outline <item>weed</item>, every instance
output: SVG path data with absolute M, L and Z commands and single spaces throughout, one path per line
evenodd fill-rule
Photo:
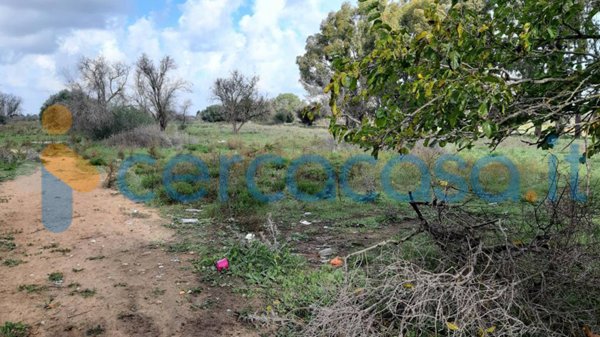
M 23 284 L 25 285 L 20 285 L 18 288 L 19 291 L 24 291 L 27 293 L 37 293 L 42 292 L 47 290 L 47 287 L 42 285 L 32 284 Z
M 23 263 L 25 263 L 25 261 L 13 259 L 7 259 L 3 261 L 3 263 L 4 265 L 10 267 L 14 267 L 19 265 Z
M 64 275 L 60 272 L 54 272 L 50 274 L 49 275 L 48 280 L 54 283 L 62 283 L 64 279 Z
M 86 288 L 86 289 L 78 291 L 78 290 L 73 291 L 69 294 L 72 296 L 76 294 L 78 294 L 84 298 L 88 298 L 92 297 L 96 295 L 96 290 L 94 289 L 90 289 Z
M 198 287 L 194 288 L 193 288 L 189 290 L 189 293 L 192 295 L 198 295 L 202 293 L 202 289 Z
M 98 336 L 104 334 L 105 330 L 101 325 L 98 325 L 98 326 L 91 328 L 86 331 L 86 336 Z
M 55 249 L 51 250 L 51 253 L 62 253 L 63 255 L 71 252 L 72 250 L 69 248 L 58 248 L 60 249 Z
M 104 158 L 98 157 L 96 157 L 89 160 L 89 163 L 94 166 L 107 166 L 108 164 Z
M 249 283 L 267 287 L 274 282 L 278 282 L 294 271 L 300 269 L 304 264 L 304 260 L 300 257 L 294 254 L 286 247 L 274 249 L 258 241 L 255 241 L 247 245 L 236 245 L 231 248 L 227 255 L 230 258 L 232 266 L 231 270 L 234 275 L 242 277 Z
M 0 237 L 0 251 L 11 251 L 15 249 L 16 249 L 16 245 L 14 241 L 14 236 L 10 235 Z
M 41 248 L 45 250 L 51 249 L 55 249 L 59 247 L 59 244 L 57 243 L 51 243 L 50 245 L 46 245 Z
M 29 335 L 30 326 L 20 322 L 14 323 L 9 321 L 4 323 L 4 325 L 0 326 L 0 337 L 25 337 Z

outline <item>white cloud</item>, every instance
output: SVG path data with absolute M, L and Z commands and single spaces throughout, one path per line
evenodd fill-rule
M 189 95 L 198 110 L 210 103 L 210 87 L 216 77 L 225 76 L 233 69 L 238 69 L 249 75 L 255 74 L 261 77 L 261 89 L 271 96 L 284 92 L 304 93 L 299 83 L 299 73 L 295 61 L 297 56 L 303 53 L 306 38 L 318 31 L 320 22 L 324 19 L 328 11 L 338 9 L 344 0 L 255 0 L 250 4 L 241 0 L 188 0 L 178 7 L 181 13 L 172 27 L 157 26 L 151 13 L 127 23 L 118 11 L 109 17 L 103 16 L 103 25 L 98 26 L 99 14 L 92 17 L 89 23 L 74 22 L 77 27 L 62 30 L 56 27 L 58 23 L 45 18 L 35 6 L 21 10 L 32 11 L 46 25 L 20 34 L 19 38 L 11 37 L 11 30 L 20 30 L 15 26 L 10 27 L 0 24 L 0 45 L 7 46 L 0 57 L 0 76 L 6 79 L 0 89 L 25 97 L 25 106 L 28 113 L 37 113 L 40 106 L 49 95 L 62 88 L 64 69 L 73 69 L 80 56 L 94 56 L 102 54 L 109 59 L 133 63 L 142 52 L 156 60 L 165 55 L 172 55 L 179 66 L 178 75 L 193 83 L 194 93 Z M 101 9 L 106 12 L 115 5 L 116 1 L 111 1 Z M 0 4 L 0 18 L 11 14 Z M 97 6 L 101 6 L 101 0 L 92 0 Z M 16 0 L 11 0 L 13 7 Z

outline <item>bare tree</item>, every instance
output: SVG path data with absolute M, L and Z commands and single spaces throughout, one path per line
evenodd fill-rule
M 102 55 L 94 59 L 85 57 L 80 60 L 78 67 L 80 77 L 78 81 L 73 81 L 70 87 L 83 91 L 96 100 L 102 111 L 107 112 L 109 105 L 117 100 L 124 100 L 126 87 L 130 69 L 128 65 L 119 62 L 113 63 L 108 62 Z
M 14 95 L 0 92 L 0 121 L 5 121 L 6 119 L 14 117 L 20 115 L 22 111 L 22 98 Z
M 189 112 L 189 111 L 193 104 L 191 100 L 187 99 L 182 104 L 180 108 L 181 114 L 181 127 L 183 130 L 186 126 L 187 120 L 187 116 Z
M 164 131 L 166 128 L 175 104 L 177 92 L 189 90 L 189 84 L 185 81 L 181 79 L 171 79 L 169 76 L 172 71 L 176 69 L 176 65 L 173 59 L 169 56 L 165 56 L 157 67 L 151 59 L 144 53 L 137 62 L 136 69 L 135 87 L 137 95 L 136 100 L 140 108 L 152 114 L 152 115 L 159 124 L 161 130 Z
M 234 133 L 237 134 L 244 124 L 251 120 L 261 116 L 268 112 L 268 100 L 259 94 L 257 86 L 260 77 L 254 76 L 250 78 L 243 75 L 239 71 L 235 70 L 231 74 L 229 78 L 220 78 L 216 80 L 212 88 L 213 97 L 220 102 L 223 107 L 223 113 L 226 120 L 232 124 Z

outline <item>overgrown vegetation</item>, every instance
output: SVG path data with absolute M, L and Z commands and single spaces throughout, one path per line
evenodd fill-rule
M 0 337 L 26 337 L 29 335 L 30 327 L 26 324 L 19 322 L 15 323 L 11 322 L 5 322 L 4 325 L 0 326 Z

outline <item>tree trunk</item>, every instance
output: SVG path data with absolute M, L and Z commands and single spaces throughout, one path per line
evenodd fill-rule
M 540 126 L 536 126 L 535 129 L 535 136 L 539 138 L 540 136 L 541 138 L 542 131 L 542 127 Z
M 165 131 L 168 123 L 166 118 L 163 116 L 162 115 L 159 119 L 160 132 L 161 131 Z

